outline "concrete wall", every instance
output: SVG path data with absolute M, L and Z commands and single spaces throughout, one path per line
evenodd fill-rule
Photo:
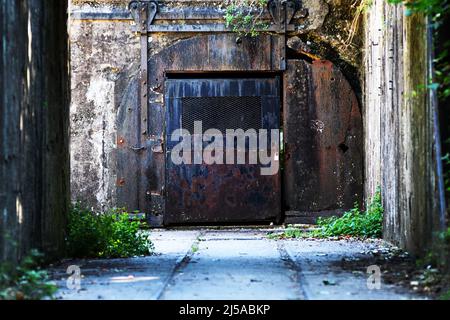
M 403 5 L 388 5 L 385 0 L 374 0 L 368 9 L 366 17 L 365 93 L 364 122 L 365 126 L 366 172 L 365 188 L 367 197 L 374 193 L 377 186 L 381 186 L 385 213 L 384 232 L 385 238 L 414 253 L 421 253 L 431 245 L 433 231 L 438 229 L 440 220 L 436 195 L 436 175 L 433 133 L 433 116 L 432 107 L 428 102 L 428 92 L 426 88 L 428 73 L 426 18 L 418 14 L 406 17 Z
M 117 178 L 115 162 L 115 151 L 117 144 L 117 127 L 116 120 L 119 112 L 122 99 L 125 94 L 130 82 L 136 75 L 139 69 L 140 54 L 139 39 L 131 31 L 131 20 L 110 21 L 106 20 L 72 20 L 70 25 L 71 63 L 72 80 L 71 85 L 72 102 L 70 110 L 71 146 L 71 173 L 72 199 L 82 201 L 97 208 L 104 208 L 116 206 L 116 184 Z M 133 210 L 138 208 L 129 208 Z
M 72 15 L 70 27 L 72 87 L 71 122 L 71 174 L 72 200 L 79 200 L 98 209 L 120 206 L 132 210 L 140 210 L 138 186 L 133 193 L 131 188 L 124 194 L 123 187 L 136 188 L 131 184 L 149 173 L 126 172 L 129 168 L 122 165 L 118 168 L 118 158 L 122 159 L 125 146 L 129 147 L 136 139 L 133 128 L 125 129 L 133 113 L 137 102 L 138 93 L 137 76 L 140 60 L 140 50 L 139 37 L 132 32 L 133 22 L 130 17 L 126 17 L 128 0 L 112 0 L 94 1 L 74 0 L 71 5 Z M 356 11 L 350 0 L 305 0 L 302 5 L 310 11 L 306 18 L 296 17 L 295 23 L 298 30 L 290 35 L 298 38 L 308 47 L 307 51 L 314 56 L 330 60 L 340 67 L 357 92 L 360 92 L 359 72 L 360 60 L 359 48 L 360 38 L 355 36 L 353 43 L 348 41 L 350 28 Z M 198 35 L 187 33 L 153 33 L 149 40 L 149 59 L 176 42 Z M 159 1 L 165 11 L 194 7 L 200 8 L 205 7 L 224 8 L 224 1 L 200 0 L 190 1 Z M 155 188 L 143 191 L 151 194 L 160 192 L 163 181 L 144 181 Z M 153 102 L 157 105 L 162 103 L 162 94 L 152 93 Z M 161 20 L 154 22 L 160 24 L 180 24 L 186 21 Z M 131 159 L 129 167 L 133 166 L 137 159 Z M 222 19 L 208 22 L 223 23 Z M 153 133 L 150 127 L 149 136 Z
M 68 147 L 69 142 L 68 129 L 69 93 L 67 23 L 67 2 L 59 0 L 48 0 L 19 1 L 1 0 L 0 5 L 0 32 L 2 39 L 0 50 L 0 220 L 0 260 L 15 262 L 25 255 L 31 249 L 35 248 L 45 252 L 49 259 L 63 255 L 66 220 L 69 202 L 69 170 Z

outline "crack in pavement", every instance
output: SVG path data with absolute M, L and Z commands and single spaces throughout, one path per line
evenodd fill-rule
M 301 267 L 295 262 L 292 256 L 289 252 L 285 247 L 283 242 L 277 240 L 277 248 L 279 252 L 281 260 L 285 263 L 286 267 L 293 273 L 292 278 L 293 282 L 297 284 L 298 288 L 298 292 L 299 300 L 308 300 L 308 296 L 302 284 L 307 282 L 302 272 Z
M 52 268 L 52 276 L 59 288 L 57 299 L 76 300 L 128 299 L 177 300 L 263 300 L 370 299 L 405 299 L 418 298 L 407 292 L 398 290 L 393 285 L 383 284 L 381 290 L 367 290 L 367 275 L 364 271 L 357 273 L 353 270 L 344 270 L 340 263 L 344 260 L 371 258 L 371 249 L 383 250 L 385 243 L 377 241 L 310 239 L 278 240 L 268 239 L 264 230 L 227 230 L 201 229 L 196 231 L 192 230 L 156 230 L 151 232 L 151 238 L 155 245 L 155 254 L 151 256 L 120 259 L 65 260 Z M 76 291 L 68 289 L 66 285 L 67 275 L 66 270 L 69 265 L 78 265 L 82 272 L 82 289 Z
M 159 299 L 195 299 L 199 298 L 210 299 L 240 299 L 244 300 L 250 297 L 264 300 L 269 299 L 281 300 L 286 299 L 293 300 L 304 299 L 305 295 L 298 280 L 300 278 L 299 271 L 294 262 L 289 256 L 281 243 L 277 246 L 274 242 L 262 236 L 257 232 L 247 238 L 239 236 L 239 231 L 216 231 L 210 230 L 200 235 L 195 243 L 200 247 L 197 253 L 190 252 L 177 267 Z
M 195 254 L 193 248 L 196 244 L 198 246 L 201 237 L 204 235 L 205 231 L 200 231 L 200 232 L 196 239 L 194 240 L 184 256 L 181 256 L 177 261 L 172 271 L 167 278 L 164 284 L 156 296 L 155 300 L 163 300 L 166 291 L 169 286 L 173 281 L 176 274 L 180 272 L 180 270 L 181 270 L 188 265 L 192 258 L 193 254 Z

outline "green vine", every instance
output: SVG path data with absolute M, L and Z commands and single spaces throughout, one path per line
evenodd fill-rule
M 263 19 L 263 14 L 268 4 L 268 0 L 228 0 L 226 3 L 226 12 L 224 16 L 226 23 L 226 27 L 232 29 L 232 31 L 245 36 L 257 36 L 261 30 L 265 30 L 268 28 L 268 24 Z

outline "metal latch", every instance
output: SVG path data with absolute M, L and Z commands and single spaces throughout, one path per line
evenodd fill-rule
M 153 145 L 151 149 L 153 153 L 164 153 L 164 141 L 162 139 L 158 139 L 156 144 L 154 146 Z
M 146 147 L 142 146 L 133 146 L 135 147 L 131 147 L 129 148 L 135 152 L 139 152 L 142 151 L 146 149 Z

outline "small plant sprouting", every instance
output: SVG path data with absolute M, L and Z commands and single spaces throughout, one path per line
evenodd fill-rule
M 197 243 L 194 243 L 191 247 L 192 254 L 193 253 L 195 253 L 199 251 L 199 247 Z
M 224 17 L 227 29 L 231 27 L 232 31 L 244 36 L 257 36 L 261 30 L 265 30 L 268 28 L 268 24 L 264 22 L 262 18 L 264 11 L 268 4 L 268 0 L 228 0 L 226 10 Z
M 310 233 L 304 229 L 298 228 L 294 226 L 289 226 L 281 233 L 272 233 L 267 236 L 270 239 L 285 239 L 304 238 L 311 237 Z

